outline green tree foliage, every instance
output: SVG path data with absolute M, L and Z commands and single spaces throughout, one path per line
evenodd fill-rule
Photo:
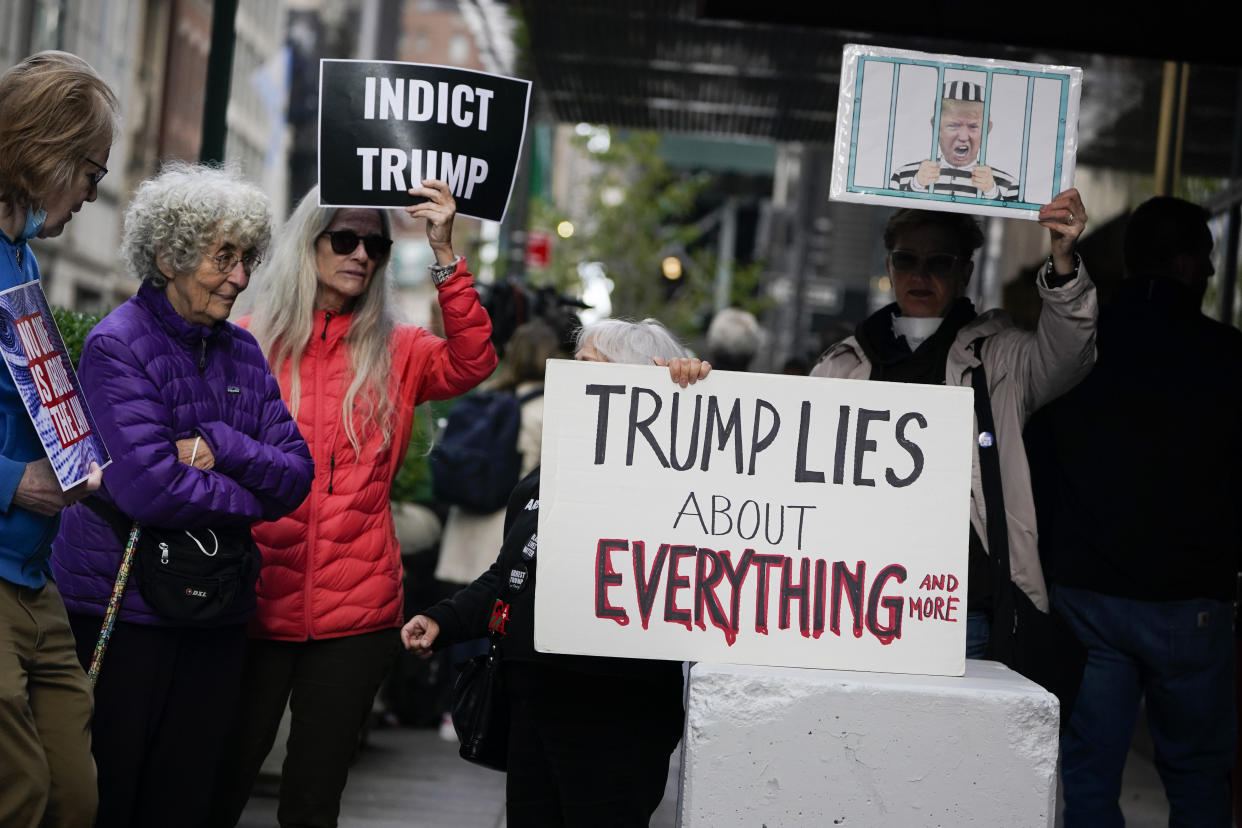
M 52 312 L 69 356 L 74 366 L 78 365 L 85 338 L 102 317 L 98 314 L 78 312 L 58 307 L 53 307 Z
M 695 248 L 705 231 L 691 218 L 696 200 L 713 181 L 709 174 L 672 170 L 659 153 L 659 135 L 652 132 L 631 132 L 621 136 L 614 134 L 607 151 L 592 153 L 585 148 L 587 138 L 578 138 L 578 148 L 594 160 L 596 169 L 588 184 L 590 216 L 583 227 L 580 221 L 571 239 L 555 239 L 551 262 L 545 274 L 532 273 L 532 282 L 542 278 L 562 290 L 575 290 L 579 282 L 577 267 L 582 262 L 600 262 L 612 284 L 612 316 L 635 318 L 656 317 L 685 339 L 701 334 L 702 323 L 711 310 L 717 256 L 711 246 Z M 762 267 L 758 264 L 735 267 L 730 303 L 753 311 L 760 310 L 753 295 Z M 552 231 L 565 216 L 556 206 L 540 201 L 531 206 L 531 228 Z M 675 285 L 660 277 L 661 261 L 670 254 L 680 257 L 685 274 Z

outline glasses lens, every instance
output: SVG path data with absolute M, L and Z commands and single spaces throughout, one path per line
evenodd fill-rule
M 920 261 L 918 256 L 907 251 L 895 250 L 890 253 L 890 260 L 894 270 L 906 272 L 916 270 Z
M 361 240 L 368 257 L 375 261 L 382 259 L 387 255 L 393 244 L 392 240 L 381 235 L 373 234 L 361 237 L 353 231 L 349 230 L 327 231 L 334 254 L 343 255 L 348 255 L 354 252 Z
M 374 234 L 363 237 L 363 242 L 368 256 L 373 260 L 377 261 L 384 258 L 388 254 L 394 242 L 390 239 L 377 234 Z
M 930 275 L 940 277 L 947 276 L 951 272 L 956 261 L 956 257 L 950 254 L 934 254 L 926 258 L 925 262 L 926 270 Z
M 332 231 L 327 232 L 333 252 L 339 255 L 347 255 L 353 252 L 357 247 L 360 239 L 358 235 L 352 231 L 346 230 Z
M 915 272 L 921 270 L 927 274 L 936 277 L 944 277 L 950 275 L 957 261 L 957 257 L 951 254 L 943 253 L 932 254 L 924 258 L 910 251 L 895 250 L 890 253 L 890 261 L 894 270 L 902 272 Z

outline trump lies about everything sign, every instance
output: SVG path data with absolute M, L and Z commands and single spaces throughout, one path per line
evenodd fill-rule
M 535 621 L 535 648 L 549 652 L 955 675 L 963 673 L 973 402 L 970 389 L 719 372 L 684 390 L 669 382 L 666 368 L 552 361 L 546 375 Z

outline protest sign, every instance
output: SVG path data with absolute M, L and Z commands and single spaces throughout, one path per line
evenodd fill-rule
M 836 200 L 1036 219 L 1039 208 L 1073 185 L 1082 70 L 1075 67 L 972 58 L 848 44 L 844 46 L 830 197 Z
M 973 402 L 971 389 L 714 371 L 704 380 L 683 390 L 669 380 L 667 368 L 549 361 L 546 379 L 536 588 L 535 647 L 546 652 L 949 675 L 963 674 Z
M 501 222 L 509 200 L 525 132 L 531 84 L 525 80 L 450 67 L 386 61 L 324 60 L 320 64 L 319 177 L 321 206 L 395 208 L 425 199 L 414 199 L 406 192 L 424 179 L 440 179 L 450 187 L 461 215 Z
M 62 489 L 67 490 L 87 478 L 91 461 L 103 467 L 110 463 L 110 458 L 96 428 L 57 326 L 39 282 L 35 280 L 0 292 L 0 350 Z

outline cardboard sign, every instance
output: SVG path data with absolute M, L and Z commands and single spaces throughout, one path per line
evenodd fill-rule
M 106 447 L 99 436 L 72 364 L 39 282 L 34 281 L 0 292 L 0 350 L 62 489 L 68 490 L 88 477 L 90 462 L 97 462 L 102 469 L 111 462 Z
M 1036 219 L 1039 208 L 1073 185 L 1082 72 L 1080 68 L 960 57 L 849 44 L 844 49 L 830 197 L 834 200 Z
M 973 406 L 971 389 L 714 371 L 702 382 L 680 390 L 659 367 L 549 361 L 546 380 L 536 588 L 535 647 L 546 652 L 948 675 L 963 674 Z
M 319 176 L 321 206 L 395 208 L 418 202 L 406 192 L 424 179 L 442 179 L 452 191 L 460 215 L 496 221 L 504 219 L 525 132 L 531 85 L 529 81 L 450 67 L 385 61 L 322 60 L 320 64 Z

